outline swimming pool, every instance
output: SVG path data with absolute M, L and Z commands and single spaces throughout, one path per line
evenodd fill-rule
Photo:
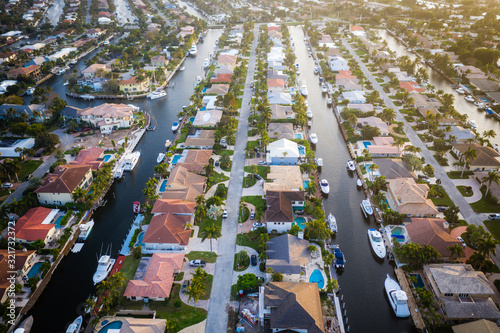
M 306 150 L 305 146 L 301 145 L 299 145 L 298 148 L 299 155 L 305 155 L 306 151 Z
M 142 246 L 140 247 L 144 247 L 143 239 L 145 234 L 145 231 L 144 231 L 140 233 L 139 233 L 136 243 L 137 244 Z
M 480 97 L 480 101 L 481 100 L 486 103 L 490 103 L 491 102 L 488 98 L 482 97 Z
M 163 193 L 164 191 L 165 193 L 166 187 L 167 180 L 163 180 L 163 181 L 160 187 L 159 192 Z
M 364 141 L 362 142 L 365 148 L 369 148 L 367 147 L 372 145 L 372 143 L 368 141 Z
M 318 288 L 321 289 L 323 288 L 325 284 L 322 273 L 317 269 L 315 269 L 312 273 L 309 280 L 310 283 L 318 283 Z
M 425 285 L 422 278 L 420 274 L 416 273 L 412 274 L 410 274 L 411 277 L 415 277 L 416 279 L 417 280 L 413 282 L 414 287 L 417 288 L 425 288 Z
M 175 165 L 182 156 L 183 155 L 177 154 L 173 156 L 172 163 L 170 164 Z
M 39 274 L 39 270 L 42 264 L 41 262 L 36 262 L 38 263 L 35 263 L 28 273 L 27 275 L 28 279 L 37 276 Z
M 102 328 L 99 331 L 99 333 L 106 333 L 111 329 L 121 329 L 121 328 L 123 324 L 121 321 L 114 321 L 107 324 Z
M 294 136 L 295 139 L 303 139 L 303 135 L 300 133 L 295 133 Z
M 195 117 L 190 117 L 189 120 L 192 124 L 193 123 L 195 119 Z
M 104 155 L 103 157 L 103 161 L 105 162 L 109 162 L 110 158 L 111 160 L 112 155 L 111 155 L 107 154 L 109 155 Z
M 303 230 L 305 227 L 306 219 L 303 217 L 299 217 L 295 218 L 295 221 L 299 227 Z
M 61 221 L 64 217 L 62 214 L 61 217 L 60 215 L 54 223 L 56 226 L 56 228 L 64 228 L 61 225 Z
M 310 181 L 306 180 L 304 181 L 303 182 L 303 189 L 307 189 L 309 186 L 309 182 Z
M 394 227 L 391 231 L 392 234 L 395 235 L 404 235 L 405 233 L 404 229 L 401 227 L 395 226 L 397 227 Z

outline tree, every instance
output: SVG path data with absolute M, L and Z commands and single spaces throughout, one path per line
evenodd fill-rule
M 449 257 L 450 259 L 454 257 L 458 258 L 464 256 L 464 247 L 457 243 L 456 243 L 452 245 L 447 247 L 447 248 L 450 252 L 450 256 Z
M 210 226 L 205 228 L 201 233 L 202 238 L 202 242 L 206 240 L 208 238 L 210 241 L 210 252 L 212 255 L 212 239 L 217 239 L 221 236 L 221 232 L 220 228 L 216 226 L 214 221 L 214 223 Z
M 188 300 L 189 302 L 192 298 L 193 299 L 195 303 L 194 310 L 196 313 L 197 303 L 200 298 L 200 297 L 204 295 L 206 291 L 206 286 L 202 283 L 194 283 L 194 280 L 193 283 L 189 285 L 186 289 L 186 293 L 188 296 Z
M 18 136 L 24 137 L 25 134 L 28 127 L 28 124 L 24 122 L 20 122 L 12 125 L 10 128 L 11 133 Z
M 272 272 L 271 276 L 273 281 L 276 282 L 281 282 L 283 280 L 283 276 L 282 273 L 278 272 Z
M 380 115 L 380 118 L 385 121 L 390 123 L 391 125 L 396 119 L 396 115 L 393 109 L 389 108 L 385 108 Z
M 477 157 L 477 152 L 476 150 L 469 146 L 467 151 L 466 151 L 462 153 L 462 157 L 466 163 L 465 162 L 464 167 L 462 171 L 461 176 L 462 177 L 466 167 L 469 162 L 474 161 Z
M 444 214 L 445 219 L 451 224 L 455 224 L 458 223 L 459 219 L 458 212 L 459 214 L 459 207 L 458 207 L 454 205 L 451 206 L 443 212 Z
M 35 140 L 35 147 L 38 148 L 43 148 L 50 149 L 54 147 L 58 144 L 60 143 L 59 137 L 55 134 L 43 132 L 36 135 Z
M 260 281 L 255 274 L 251 273 L 246 273 L 239 276 L 238 275 L 237 285 L 239 289 L 244 290 L 250 290 L 254 289 L 259 286 L 260 286 L 261 282 Z
M 488 171 L 488 175 L 483 177 L 481 180 L 482 183 L 488 182 L 487 190 L 485 194 L 485 197 L 487 197 L 492 182 L 495 182 L 497 185 L 500 184 L 500 175 L 495 171 Z
M 228 168 L 231 161 L 230 158 L 230 156 L 226 154 L 225 154 L 220 157 L 220 165 L 222 169 L 226 169 Z
M 424 174 L 430 177 L 434 175 L 435 170 L 433 166 L 429 164 L 426 164 L 423 168 L 422 170 Z
M 466 263 L 472 265 L 475 270 L 481 270 L 482 268 L 485 264 L 487 260 L 485 255 L 479 252 L 473 252 L 469 258 Z
M 165 333 L 171 333 L 175 332 L 175 329 L 177 325 L 177 322 L 174 320 L 166 320 L 165 323 Z
M 370 140 L 374 137 L 380 136 L 380 132 L 379 128 L 370 126 L 371 125 L 365 125 L 361 130 L 361 134 L 363 138 L 363 139 Z
M 486 256 L 490 256 L 491 254 L 495 256 L 496 254 L 496 246 L 500 243 L 494 239 L 492 235 L 488 233 L 486 237 L 481 238 L 477 246 L 478 251 Z
M 324 221 L 317 220 L 313 220 L 311 221 L 306 223 L 306 229 L 305 227 L 306 235 L 307 233 L 309 239 L 312 239 L 323 240 L 330 236 L 330 231 L 326 225 Z
M 85 190 L 80 187 L 77 187 L 74 191 L 72 195 L 73 201 L 77 203 L 84 202 L 85 202 L 86 197 L 87 193 Z
M 408 153 L 410 154 L 405 154 L 402 158 L 403 161 L 407 167 L 410 171 L 414 171 L 421 170 L 422 168 L 423 163 L 422 160 L 415 155 Z

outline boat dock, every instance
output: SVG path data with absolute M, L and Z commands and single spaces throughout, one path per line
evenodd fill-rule
M 139 214 L 135 219 L 132 225 L 119 253 L 121 255 L 126 256 L 130 254 L 130 250 L 129 245 L 134 234 L 136 230 L 140 228 L 140 225 L 145 217 L 141 214 Z
M 398 281 L 403 291 L 405 291 L 408 298 L 408 305 L 412 319 L 413 323 L 414 323 L 416 328 L 420 331 L 425 331 L 426 329 L 425 323 L 418 308 L 417 304 L 414 298 L 403 270 L 400 268 L 396 268 L 395 273 Z
M 346 316 L 345 303 L 343 303 L 343 307 L 341 307 L 341 301 L 337 295 L 340 289 L 337 272 L 336 271 L 334 261 L 330 265 L 329 274 L 331 280 L 336 280 L 339 288 L 332 293 L 327 295 L 331 297 L 334 304 L 337 319 L 339 327 L 340 333 L 345 333 L 344 320 L 346 321 L 346 325 L 348 320 Z M 330 252 L 330 249 L 326 246 L 326 250 Z M 343 295 L 342 300 L 343 302 Z M 344 314 L 343 312 L 344 309 Z

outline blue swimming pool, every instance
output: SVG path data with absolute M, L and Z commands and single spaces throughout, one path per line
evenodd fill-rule
M 60 215 L 54 223 L 56 226 L 56 228 L 62 228 L 61 224 L 61 220 L 65 217 L 62 215 L 61 216 Z
M 373 144 L 372 143 L 368 141 L 364 141 L 362 142 L 365 148 L 369 148 L 367 147 Z
M 306 151 L 306 150 L 305 146 L 301 145 L 299 146 L 298 147 L 298 151 L 300 155 L 305 155 Z
M 303 181 L 303 188 L 304 190 L 308 188 L 309 186 L 309 182 L 310 181 L 307 180 Z
M 195 119 L 195 117 L 190 117 L 189 120 L 192 124 L 193 123 Z
M 300 133 L 295 133 L 294 136 L 295 139 L 303 139 L 303 135 Z
M 489 99 L 484 97 L 480 97 L 480 101 L 481 100 L 486 103 L 490 103 L 490 100 Z
M 40 266 L 43 264 L 40 262 L 36 262 L 38 263 L 35 263 L 28 273 L 27 275 L 28 279 L 37 276 L 39 273 Z
M 159 192 L 163 193 L 164 192 L 165 192 L 167 180 L 163 180 L 163 181 L 160 187 Z
M 141 245 L 141 247 L 144 247 L 143 238 L 144 238 L 145 232 L 144 231 L 140 233 L 139 233 L 136 243 L 137 244 Z
M 394 227 L 391 232 L 394 235 L 404 235 L 405 233 L 403 228 L 401 227 Z
M 425 285 L 422 278 L 420 274 L 416 273 L 412 274 L 410 274 L 411 277 L 415 277 L 416 279 L 416 281 L 413 281 L 413 284 L 415 288 L 425 288 Z
M 106 333 L 111 329 L 119 329 L 122 327 L 123 323 L 120 321 L 114 321 L 107 324 L 102 328 L 99 331 L 99 333 Z
M 315 269 L 311 275 L 309 281 L 311 283 L 318 283 L 318 285 L 319 289 L 322 289 L 324 287 L 325 283 L 322 273 L 317 269 Z
M 306 219 L 303 217 L 299 217 L 295 218 L 295 221 L 299 227 L 303 230 L 305 227 Z
M 182 156 L 183 155 L 177 154 L 175 156 L 174 154 L 172 161 L 172 165 L 175 165 Z
M 109 162 L 109 161 L 112 157 L 112 155 L 111 155 L 107 154 L 109 155 L 104 155 L 103 157 L 103 161 L 105 162 Z

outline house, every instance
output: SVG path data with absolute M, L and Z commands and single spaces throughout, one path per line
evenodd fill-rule
M 82 73 L 84 78 L 93 78 L 97 76 L 95 75 L 103 76 L 106 72 L 110 72 L 112 68 L 108 68 L 105 64 L 92 64 L 81 72 Z
M 373 137 L 374 144 L 368 146 L 368 151 L 372 157 L 400 157 L 401 153 L 400 147 L 394 145 L 394 138 L 389 136 L 384 137 Z
M 61 206 L 73 201 L 73 193 L 78 188 L 82 188 L 83 190 L 87 190 L 92 182 L 93 181 L 92 170 L 91 166 L 85 165 L 58 165 L 55 169 L 53 173 L 49 173 L 43 180 L 42 185 L 40 186 L 34 191 L 37 195 L 40 205 L 52 205 Z
M 267 225 L 267 229 L 269 233 L 274 232 L 286 232 L 290 230 L 294 221 L 294 215 L 295 211 L 303 211 L 305 202 L 305 196 L 303 191 L 266 191 L 266 197 L 267 209 L 265 213 L 265 218 Z
M 491 148 L 486 146 L 482 146 L 476 143 L 452 143 L 452 152 L 455 153 L 459 160 L 462 160 L 463 153 L 467 151 L 470 148 L 476 151 L 477 157 L 472 161 L 467 161 L 467 169 L 474 171 L 498 171 L 500 168 L 499 155 L 496 151 Z
M 323 321 L 322 309 L 318 286 L 314 283 L 278 282 L 271 282 L 264 286 L 259 287 L 259 302 L 258 307 L 259 321 L 262 325 L 266 319 L 270 321 L 270 327 L 273 332 L 284 332 L 325 333 Z
M 229 90 L 229 84 L 211 84 L 213 85 L 209 88 L 205 90 L 205 94 L 213 94 L 221 96 L 222 94 L 222 96 L 227 94 Z
M 371 117 L 359 118 L 358 119 L 358 123 L 361 127 L 365 126 L 369 126 L 378 128 L 381 136 L 388 136 L 389 134 L 389 128 L 386 122 L 385 122 L 379 118 L 372 116 Z
M 170 213 L 178 215 L 182 215 L 193 216 L 195 209 L 196 203 L 189 201 L 185 201 L 178 199 L 157 199 L 153 207 L 151 212 L 156 215 L 161 214 Z
M 212 155 L 212 150 L 185 149 L 182 153 L 181 158 L 177 161 L 176 166 L 181 166 L 185 168 L 190 172 L 191 172 L 203 175 L 205 174 L 205 166 L 208 165 Z
M 105 30 L 102 30 L 98 28 L 94 28 L 86 31 L 86 33 L 87 37 L 92 38 L 98 38 L 105 33 Z
M 226 54 L 222 54 L 218 56 L 217 61 L 218 66 L 236 66 L 237 62 L 237 56 L 233 55 Z
M 93 148 L 88 148 L 80 150 L 75 160 L 68 163 L 71 165 L 90 165 L 93 171 L 97 171 L 101 167 L 104 162 L 103 157 L 105 149 L 100 148 L 96 147 L 91 147 Z
M 3 158 L 12 157 L 21 157 L 22 151 L 24 149 L 30 149 L 34 147 L 35 143 L 35 139 L 33 138 L 27 138 L 29 139 L 25 139 L 17 140 L 11 143 L 9 142 L 8 144 L 5 140 L 2 144 L 2 147 L 0 147 L 0 156 L 5 157 Z M 20 152 L 17 148 L 21 148 Z
M 415 78 L 407 73 L 406 71 L 399 71 L 394 73 L 396 78 L 401 82 L 411 82 L 415 81 Z M 415 89 L 411 90 L 417 92 L 417 90 Z
M 128 332 L 133 333 L 138 332 L 157 333 L 161 333 L 165 332 L 166 326 L 166 319 L 139 318 L 129 317 L 124 317 L 120 316 L 119 318 L 116 318 L 116 320 L 121 322 L 121 329 L 117 329 L 121 332 Z M 113 331 L 110 328 L 110 333 Z
M 268 181 L 263 184 L 264 192 L 268 191 L 296 191 L 304 189 L 304 184 L 302 180 L 302 174 L 299 166 L 270 165 L 270 171 L 266 177 Z
M 157 23 L 149 23 L 147 27 L 147 31 L 152 31 L 159 30 L 161 29 L 161 25 Z
M 349 91 L 345 92 L 342 92 L 341 96 L 341 100 L 347 100 L 352 104 L 366 104 L 366 100 L 365 93 L 364 91 Z
M 196 29 L 192 26 L 185 26 L 180 28 L 180 32 L 179 35 L 183 37 L 194 34 L 195 30 Z
M 267 95 L 269 104 L 272 105 L 278 104 L 285 105 L 291 105 L 292 103 L 292 99 L 291 94 L 287 93 L 268 93 Z
M 271 111 L 271 119 L 295 119 L 295 114 L 292 109 L 292 105 L 286 105 L 272 104 L 274 105 L 270 105 Z
M 355 25 L 351 25 L 349 29 L 351 33 L 352 34 L 356 36 L 361 36 L 366 37 L 366 33 L 362 27 Z
M 134 76 L 130 78 L 125 80 L 120 80 L 119 83 L 119 89 L 126 94 L 143 93 L 148 91 L 149 89 L 150 82 L 149 77 L 145 77 L 144 81 L 140 82 L 137 80 L 137 76 Z
M 25 63 L 24 67 L 28 67 L 32 65 L 40 66 L 45 62 L 47 61 L 47 58 L 39 56 L 32 59 L 26 63 Z
M 267 85 L 269 94 L 270 93 L 281 93 L 285 91 L 288 88 L 287 83 L 287 82 L 282 79 L 267 79 Z
M 227 65 L 223 66 L 220 66 L 214 70 L 214 73 L 213 73 L 215 76 L 221 74 L 232 74 L 234 73 L 235 65 Z
M 268 128 L 269 138 L 274 139 L 287 139 L 292 140 L 294 139 L 294 135 L 293 124 L 291 123 L 269 123 Z
M 220 73 L 216 75 L 214 76 L 216 77 L 212 77 L 210 80 L 211 83 L 231 83 L 232 81 L 232 79 L 233 73 Z
M 9 51 L 5 52 L 0 52 L 0 64 L 6 62 L 13 60 L 15 60 L 17 56 L 17 54 L 13 52 Z
M 387 179 L 408 178 L 412 178 L 416 180 L 415 174 L 409 170 L 401 159 L 377 158 L 373 158 L 372 161 L 379 167 L 378 172 Z
M 424 266 L 424 274 L 434 295 L 438 300 L 438 307 L 444 312 L 444 321 L 459 320 L 469 320 L 486 319 L 495 321 L 500 319 L 500 313 L 492 297 L 494 292 L 489 285 L 488 280 L 483 272 L 475 271 L 471 265 L 467 264 L 433 264 Z
M 205 149 L 212 149 L 214 145 L 215 141 L 214 130 L 203 130 L 195 129 L 194 133 L 188 135 L 183 145 L 184 148 Z
M 438 213 L 431 199 L 427 199 L 429 188 L 427 184 L 417 184 L 413 178 L 399 178 L 395 179 L 387 179 L 387 200 L 391 209 L 396 211 L 409 217 L 435 217 Z
M 221 119 L 223 113 L 221 110 L 211 109 L 213 110 L 199 111 L 198 111 L 193 122 L 193 126 L 196 127 L 214 127 L 218 124 Z
M 494 182 L 493 181 L 489 187 L 489 192 L 493 197 L 497 198 L 497 204 L 500 204 L 500 185 Z M 474 172 L 474 177 L 480 185 L 481 186 L 483 182 L 482 181 L 483 178 L 488 176 L 488 171 L 478 171 Z M 485 184 L 488 186 L 488 183 Z
M 165 191 L 162 196 L 163 199 L 178 199 L 190 201 L 194 201 L 197 196 L 204 193 L 205 187 L 205 177 L 190 172 L 185 168 L 181 166 L 176 166 L 171 172 L 166 184 Z
M 36 65 L 31 65 L 27 67 L 20 67 L 13 69 L 9 70 L 6 75 L 8 79 L 16 79 L 21 76 L 23 76 L 30 77 L 34 79 L 38 79 L 41 75 L 40 66 Z
M 349 70 L 340 70 L 336 76 L 335 77 L 336 81 L 340 79 L 357 79 L 357 77 L 351 73 L 353 72 Z
M 78 111 L 78 114 L 81 120 L 91 123 L 94 127 L 98 127 L 103 134 L 108 134 L 120 128 L 127 128 L 131 126 L 133 122 L 133 113 L 134 109 L 132 106 L 124 104 L 105 103 L 98 106 L 85 109 Z
M 286 139 L 281 139 L 270 143 L 267 147 L 266 161 L 268 165 L 297 165 L 300 156 L 297 143 Z
M 371 112 L 375 111 L 374 106 L 371 104 L 357 104 L 349 103 L 348 105 L 347 103 L 347 108 L 352 110 L 364 112 L 363 113 Z
M 415 91 L 410 93 L 410 96 L 413 97 L 414 101 L 413 107 L 418 108 L 416 109 L 425 108 L 429 108 L 438 109 L 443 106 L 440 101 L 436 98 L 426 96 Z
M 168 212 L 163 214 L 154 215 L 146 231 L 142 241 L 142 253 L 150 253 L 169 252 L 184 251 L 189 242 L 191 230 L 185 227 L 187 224 L 192 222 L 192 217 L 188 215 L 179 215 Z
M 359 79 L 355 78 L 337 78 L 336 81 L 336 85 L 344 91 L 361 91 L 363 90 L 363 86 L 359 84 Z
M 446 140 L 453 139 L 453 142 L 457 143 L 464 143 L 468 141 L 476 138 L 476 136 L 473 131 L 467 128 L 464 128 L 460 126 L 451 126 L 451 131 L 445 133 L 445 138 Z M 441 130 L 442 129 L 446 127 L 440 126 Z
M 404 89 L 405 90 L 409 93 L 410 93 L 414 91 L 419 93 L 423 93 L 425 92 L 425 88 L 420 86 L 417 82 L 411 81 L 403 81 L 401 82 L 400 83 L 400 88 Z
M 45 105 L 41 104 L 20 105 L 14 104 L 2 104 L 0 107 L 0 118 L 13 117 L 19 117 L 24 114 L 29 118 L 27 119 L 32 119 L 38 121 L 43 121 L 47 116 L 45 115 L 46 109 Z
M 338 72 L 344 70 L 348 70 L 351 68 L 350 67 L 347 60 L 340 56 L 330 56 L 328 59 L 328 64 L 330 68 L 333 72 Z
M 283 72 L 276 70 L 268 70 L 267 74 L 267 78 L 270 79 L 282 79 L 285 81 L 289 80 L 288 79 L 288 75 L 284 74 L 283 73 Z
M 496 323 L 484 319 L 480 319 L 475 321 L 463 324 L 452 326 L 453 333 L 468 333 L 472 332 L 477 333 L 500 333 L 500 329 Z
M 274 272 L 280 272 L 283 276 L 283 281 L 290 282 L 299 282 L 301 278 L 305 278 L 304 270 L 311 258 L 311 251 L 307 250 L 311 244 L 306 240 L 290 234 L 286 234 L 270 239 L 266 244 L 268 247 L 266 251 L 267 258 L 266 261 L 266 267 L 272 268 Z
M 169 297 L 174 279 L 175 275 L 179 274 L 183 263 L 184 257 L 184 253 L 155 253 L 151 258 L 147 257 L 142 258 L 141 262 L 142 266 L 147 265 L 147 269 L 138 271 L 132 280 L 129 281 L 123 296 L 135 301 L 139 300 L 150 301 L 163 301 Z M 148 330 L 147 332 L 152 332 Z
M 36 250 L 30 250 L 26 251 L 22 250 L 14 250 L 0 249 L 0 303 L 3 304 L 8 298 L 15 299 L 9 294 L 14 292 L 10 288 L 13 282 L 12 278 L 15 278 L 14 282 L 17 284 L 22 283 L 24 277 L 26 277 L 36 259 Z M 13 266 L 11 259 L 13 256 L 15 258 Z
M 56 233 L 56 225 L 52 222 L 59 210 L 42 207 L 36 207 L 30 209 L 21 217 L 17 221 L 15 227 L 15 241 L 18 243 L 31 243 L 38 240 L 42 240 L 46 244 L 53 241 Z
M 162 55 L 158 55 L 151 57 L 151 65 L 154 67 L 166 67 L 168 64 L 168 60 Z

